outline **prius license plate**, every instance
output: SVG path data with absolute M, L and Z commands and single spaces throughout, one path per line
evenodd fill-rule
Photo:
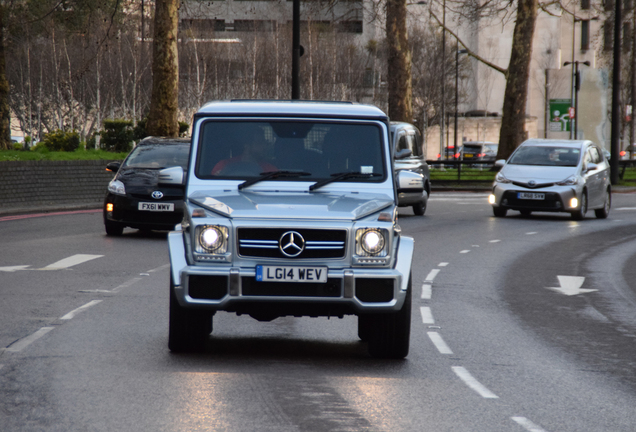
M 142 202 L 138 202 L 138 210 L 143 211 L 164 212 L 162 211 L 170 212 L 174 212 L 174 203 L 160 203 Z
M 537 193 L 519 192 L 518 195 L 518 199 L 533 200 L 545 200 L 545 194 L 543 193 Z
M 328 267 L 307 267 L 285 266 L 270 266 L 258 265 L 256 268 L 256 281 L 263 282 L 295 282 L 318 283 L 325 283 L 327 280 Z

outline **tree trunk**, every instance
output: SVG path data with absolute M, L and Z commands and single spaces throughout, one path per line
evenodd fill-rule
M 525 124 L 529 74 L 532 50 L 532 44 L 538 8 L 538 0 L 518 0 L 517 14 L 513 37 L 511 56 L 507 74 L 506 88 L 505 90 L 500 138 L 497 159 L 507 159 L 516 148 L 526 139 Z
M 388 47 L 388 113 L 391 120 L 413 122 L 412 105 L 411 62 L 411 54 L 408 45 L 408 39 L 406 23 L 406 0 L 387 0 L 386 13 L 386 31 Z
M 153 77 L 152 91 L 147 126 L 147 132 L 151 135 L 177 137 L 179 132 L 178 121 L 178 55 L 177 38 L 179 2 L 175 0 L 158 0 L 156 3 L 155 16 L 152 69 Z
M 4 6 L 0 4 L 0 149 L 11 149 L 11 143 L 10 116 L 9 99 L 9 84 L 6 77 L 5 50 L 4 43 Z

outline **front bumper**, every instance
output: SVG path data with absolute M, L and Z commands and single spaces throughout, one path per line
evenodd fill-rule
M 578 204 L 575 208 L 571 206 L 572 198 L 576 198 L 579 203 L 581 194 L 576 188 L 569 186 L 553 186 L 546 188 L 534 189 L 526 188 L 511 184 L 504 184 L 498 183 L 493 188 L 494 201 L 493 206 L 496 207 L 514 210 L 524 210 L 548 212 L 573 212 L 578 210 Z M 538 193 L 544 195 L 544 199 L 523 199 L 519 198 L 519 193 Z
M 255 309 L 271 308 L 277 310 L 277 315 L 289 315 L 332 316 L 373 312 L 395 312 L 401 309 L 405 299 L 409 280 L 414 245 L 413 238 L 401 237 L 395 266 L 389 269 L 359 268 L 329 268 L 327 284 L 293 283 L 273 283 L 255 282 L 255 268 L 234 267 L 230 264 L 210 266 L 196 265 L 188 265 L 181 231 L 173 231 L 168 236 L 172 280 L 177 300 L 182 307 L 200 308 L 215 311 L 226 311 L 249 314 Z
M 128 196 L 122 196 L 108 193 L 105 199 L 103 208 L 104 220 L 139 229 L 171 230 L 183 220 L 183 200 L 167 200 L 157 201 L 150 198 L 146 199 L 140 199 Z M 174 211 L 170 212 L 162 212 L 142 211 L 138 210 L 139 202 L 151 202 L 153 201 L 160 203 L 174 203 Z M 113 211 L 107 211 L 107 204 L 113 204 Z

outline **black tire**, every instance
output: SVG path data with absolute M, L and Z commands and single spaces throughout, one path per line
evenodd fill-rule
M 411 312 L 411 290 L 411 276 L 409 275 L 408 287 L 404 303 L 400 311 L 394 313 L 374 314 L 368 314 L 358 318 L 362 318 L 363 340 L 368 340 L 368 350 L 370 355 L 375 358 L 402 359 L 408 355 L 410 344 Z M 361 329 L 359 320 L 359 330 Z
M 573 220 L 583 220 L 585 217 L 586 212 L 587 214 L 587 192 L 585 191 L 584 190 L 582 196 L 581 194 L 579 210 L 576 211 L 571 213 L 571 216 Z
M 358 318 L 358 336 L 363 342 L 368 342 L 369 338 L 369 329 L 371 325 L 372 320 L 369 319 L 370 315 L 359 315 Z
M 183 352 L 201 352 L 205 349 L 206 343 L 212 330 L 212 314 L 207 311 L 192 309 L 188 309 L 181 307 L 176 298 L 174 291 L 174 286 L 171 277 L 170 286 L 169 325 L 169 335 L 168 346 L 171 351 L 176 353 Z
M 411 207 L 413 208 L 414 215 L 421 216 L 425 214 L 426 208 L 426 203 L 417 203 L 419 204 L 415 204 Z
M 123 225 L 118 223 L 105 220 L 104 222 L 106 234 L 109 236 L 121 236 L 123 233 L 124 227 Z
M 610 212 L 611 206 L 611 190 L 608 188 L 606 191 L 606 195 L 604 205 L 604 207 L 600 209 L 596 209 L 595 212 L 595 216 L 600 219 L 603 219 L 607 218 Z
M 495 217 L 505 217 L 507 213 L 507 209 L 500 207 L 493 207 L 493 213 Z

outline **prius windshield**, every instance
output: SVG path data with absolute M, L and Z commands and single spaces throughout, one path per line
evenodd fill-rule
M 576 148 L 566 147 L 538 146 L 522 146 L 514 153 L 508 163 L 516 165 L 562 166 L 574 167 L 577 166 L 580 158 L 580 149 Z
M 383 129 L 379 124 L 366 122 L 286 121 L 209 120 L 202 126 L 196 165 L 196 176 L 205 179 L 250 179 L 277 172 L 282 175 L 271 175 L 267 178 L 283 181 L 319 181 L 346 173 L 361 173 L 365 176 L 348 176 L 346 181 L 378 182 L 386 178 L 383 148 Z

